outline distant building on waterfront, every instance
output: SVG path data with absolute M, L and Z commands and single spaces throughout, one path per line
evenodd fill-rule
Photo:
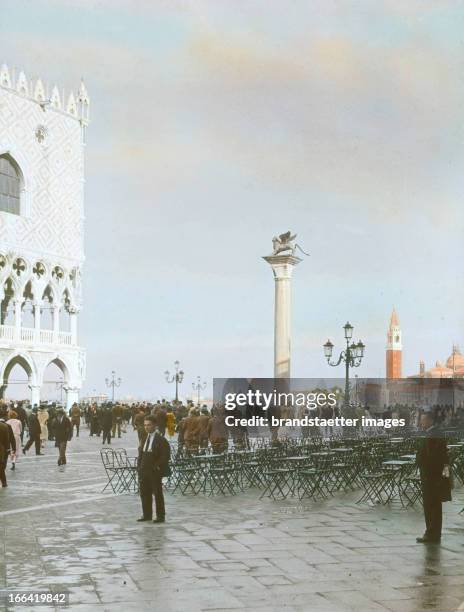
M 420 361 L 419 366 L 419 373 L 413 375 L 414 377 L 425 378 L 464 378 L 464 356 L 462 355 L 458 346 L 454 344 L 451 355 L 446 360 L 444 364 L 440 361 L 436 361 L 435 366 L 427 370 L 425 368 L 425 364 L 423 360 Z

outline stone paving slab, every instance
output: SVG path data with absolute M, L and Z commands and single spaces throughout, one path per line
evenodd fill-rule
M 0 588 L 14 589 L 68 591 L 71 603 L 68 609 L 80 611 L 158 610 L 192 612 L 207 610 L 269 612 L 278 611 L 346 612 L 350 611 L 417 612 L 455 612 L 464 603 L 464 515 L 458 512 L 464 505 L 464 493 L 456 490 L 454 503 L 445 504 L 443 545 L 426 547 L 415 543 L 415 537 L 423 532 L 423 518 L 420 510 L 356 505 L 359 493 L 342 494 L 322 503 L 261 500 L 256 490 L 229 497 L 166 496 L 168 518 L 166 525 L 136 524 L 141 504 L 136 496 L 101 493 L 106 481 L 99 457 L 99 439 L 87 437 L 85 428 L 81 437 L 71 443 L 68 466 L 61 470 L 57 467 L 54 447 L 48 446 L 44 457 L 22 457 L 15 473 L 8 472 L 9 487 L 0 491 Z M 115 443 L 135 454 L 135 435 L 131 432 Z M 53 610 L 61 608 L 37 606 L 30 610 Z M 27 606 L 7 609 L 27 610 Z

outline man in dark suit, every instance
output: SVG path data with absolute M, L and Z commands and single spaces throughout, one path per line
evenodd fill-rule
M 37 416 L 38 408 L 34 406 L 28 420 L 29 439 L 23 449 L 23 451 L 25 454 L 34 443 L 35 447 L 35 451 L 36 455 L 41 455 L 41 442 L 40 438 L 41 432 L 41 428 L 40 423 Z
M 439 543 L 441 539 L 442 523 L 442 477 L 445 466 L 449 465 L 448 451 L 445 438 L 441 437 L 434 422 L 434 416 L 432 412 L 426 412 L 421 415 L 421 427 L 426 435 L 417 453 L 417 463 L 420 469 L 421 482 L 426 530 L 423 536 L 416 539 L 417 543 Z
M 5 470 L 10 452 L 16 452 L 16 443 L 13 431 L 10 425 L 6 423 L 7 413 L 6 409 L 0 407 L 0 480 L 2 487 L 7 487 L 7 482 Z
M 113 418 L 113 414 L 110 405 L 104 405 L 100 413 L 100 425 L 103 432 L 102 444 L 111 444 L 111 438 Z
M 165 508 L 163 491 L 162 486 L 162 478 L 169 475 L 170 446 L 166 439 L 161 435 L 157 429 L 157 418 L 153 415 L 147 415 L 144 421 L 145 434 L 142 438 L 139 448 L 138 462 L 137 462 L 139 477 L 141 504 L 142 503 L 143 516 L 138 521 L 140 522 L 152 520 L 153 512 L 153 496 L 155 497 L 156 517 L 154 523 L 165 523 Z
M 65 413 L 63 408 L 60 407 L 56 409 L 56 417 L 54 427 L 55 441 L 55 445 L 59 450 L 58 466 L 65 465 L 66 463 L 66 452 L 67 444 L 72 438 L 73 428 L 70 420 Z

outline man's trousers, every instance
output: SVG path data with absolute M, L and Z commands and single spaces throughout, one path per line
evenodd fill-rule
M 151 519 L 153 515 L 153 495 L 155 499 L 156 517 L 160 519 L 165 519 L 165 510 L 164 497 L 162 485 L 162 477 L 159 471 L 153 470 L 145 470 L 139 473 L 140 494 L 142 505 L 143 517 L 147 519 Z
M 66 464 L 66 455 L 67 441 L 64 441 L 59 443 L 59 461 L 60 465 L 62 465 Z
M 30 437 L 28 441 L 24 447 L 24 451 L 27 451 L 33 445 L 31 444 L 35 444 L 35 451 L 36 455 L 40 454 L 41 450 L 41 447 L 40 432 L 33 437 Z
M 439 487 L 439 483 L 424 481 L 422 483 L 423 504 L 426 529 L 425 536 L 433 540 L 438 540 L 441 538 L 442 524 L 442 505 Z
M 7 464 L 9 454 L 8 451 L 3 448 L 3 446 L 0 446 L 0 481 L 3 487 L 7 486 L 6 472 L 5 471 Z

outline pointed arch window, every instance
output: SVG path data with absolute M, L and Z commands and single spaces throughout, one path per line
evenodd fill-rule
M 9 154 L 0 155 L 0 211 L 18 215 L 20 214 L 21 175 L 18 165 Z

